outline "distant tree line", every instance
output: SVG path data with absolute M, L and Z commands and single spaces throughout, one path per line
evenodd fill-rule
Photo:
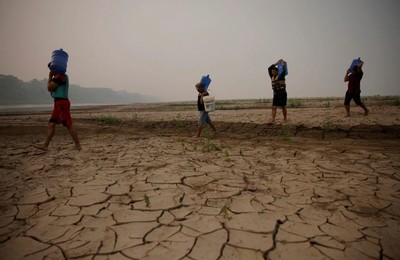
M 35 79 L 29 82 L 25 82 L 12 75 L 0 75 L 0 104 L 6 105 L 19 104 L 47 104 L 52 101 L 50 94 L 47 90 L 47 79 L 39 80 Z M 158 100 L 154 97 L 151 97 L 125 91 L 117 91 L 107 88 L 84 88 L 78 85 L 70 84 L 69 99 L 75 104 L 120 104 L 139 103 L 154 102 Z

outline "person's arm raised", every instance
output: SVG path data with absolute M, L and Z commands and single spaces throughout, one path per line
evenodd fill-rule
M 362 73 L 362 67 L 364 64 L 364 63 L 362 60 L 361 62 L 357 67 L 357 71 L 360 73 Z
M 349 80 L 349 75 L 350 75 L 348 71 L 347 70 L 344 78 L 344 82 L 348 82 Z
M 50 92 L 54 92 L 57 88 L 57 84 L 53 81 L 53 76 L 56 74 L 52 71 L 50 71 L 49 74 L 47 86 L 48 91 Z
M 275 67 L 276 64 L 272 64 L 269 68 L 268 66 L 268 72 L 271 79 L 272 77 L 272 71 Z

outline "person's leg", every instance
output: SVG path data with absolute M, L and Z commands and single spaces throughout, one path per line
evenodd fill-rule
M 271 114 L 271 118 L 269 122 L 273 124 L 275 123 L 276 114 L 277 110 L 277 107 L 273 105 L 272 108 Z
M 287 95 L 286 90 L 282 95 L 282 110 L 284 119 L 284 123 L 288 122 L 287 121 L 287 110 L 286 106 L 287 102 Z
M 349 117 L 350 115 L 350 102 L 352 98 L 352 96 L 348 93 L 346 92 L 344 103 L 344 105 L 346 112 L 346 116 Z
M 211 120 L 208 122 L 208 123 L 211 128 L 212 128 L 213 134 L 215 137 L 217 133 L 217 132 L 216 128 Z
M 81 147 L 76 128 L 74 127 L 73 122 L 70 111 L 70 102 L 69 100 L 65 100 L 59 103 L 63 104 L 61 105 L 62 117 L 64 119 L 63 124 L 67 129 L 73 140 L 75 144 L 75 149 L 77 150 L 81 150 Z
M 285 124 L 287 121 L 287 110 L 286 106 L 283 106 L 282 109 L 284 120 Z
M 75 127 L 73 126 L 75 125 L 70 125 L 72 126 L 68 126 L 67 129 L 73 140 L 75 144 L 75 149 L 77 150 L 81 150 L 81 147 L 77 132 Z
M 356 104 L 362 108 L 363 108 L 364 112 L 364 115 L 368 115 L 369 111 L 365 105 L 366 104 L 362 103 L 361 99 L 360 94 L 356 95 L 355 94 L 354 100 Z
M 206 115 L 207 115 L 205 111 L 199 111 L 199 115 L 198 126 L 197 133 L 196 137 L 198 138 L 201 136 L 202 128 L 203 130 L 205 123 L 206 125 Z
M 201 134 L 203 128 L 203 125 L 199 125 L 198 128 L 196 137 L 198 138 L 202 135 Z
M 214 126 L 213 122 L 210 122 L 209 124 L 215 134 L 217 131 L 215 125 Z
M 212 122 L 208 112 L 204 113 L 206 114 L 205 119 L 205 123 L 207 123 L 212 129 L 215 136 L 217 131 L 213 123 Z
M 349 117 L 350 117 L 350 105 L 345 105 L 346 116 Z
M 273 97 L 271 113 L 271 119 L 269 121 L 270 124 L 274 124 L 275 123 L 276 113 L 278 100 L 278 96 L 274 91 Z
M 366 117 L 369 113 L 369 110 L 365 105 L 364 103 L 361 103 L 360 108 L 361 106 L 364 110 L 364 114 Z
M 51 122 L 49 122 L 48 127 L 47 135 L 45 143 L 42 145 L 34 145 L 32 146 L 38 149 L 42 149 L 40 150 L 47 151 L 48 149 L 48 147 L 55 133 L 55 123 Z

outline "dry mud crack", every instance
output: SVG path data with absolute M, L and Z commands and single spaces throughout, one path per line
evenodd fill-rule
M 180 121 L 125 122 L 116 126 L 108 126 L 85 119 L 78 119 L 79 133 L 84 147 L 82 151 L 74 151 L 66 133 L 59 127 L 48 153 L 41 153 L 28 145 L 41 140 L 46 127 L 31 120 L 24 119 L 22 125 L 2 118 L 0 129 L 1 150 L 0 157 L 0 255 L 5 259 L 255 259 L 399 259 L 400 219 L 400 167 L 399 126 L 377 124 L 330 128 L 305 126 L 301 124 L 271 126 L 263 124 L 217 122 L 221 130 L 215 138 L 194 138 L 190 136 L 194 131 L 197 123 Z

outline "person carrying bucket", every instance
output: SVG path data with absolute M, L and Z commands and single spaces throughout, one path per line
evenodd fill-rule
M 196 137 L 199 138 L 201 135 L 202 130 L 206 124 L 210 125 L 215 135 L 217 131 L 213 123 L 212 122 L 208 112 L 206 111 L 204 103 L 203 97 L 208 96 L 209 96 L 209 93 L 205 90 L 205 86 L 204 83 L 200 82 L 195 85 L 196 89 L 198 92 L 197 105 L 199 113 L 198 128 Z
M 69 55 L 61 49 L 53 52 L 52 59 L 48 66 L 50 70 L 49 74 L 47 87 L 54 101 L 54 106 L 48 125 L 48 130 L 46 139 L 43 145 L 33 145 L 35 148 L 47 151 L 50 143 L 55 133 L 55 125 L 62 123 L 67 129 L 75 144 L 75 149 L 81 150 L 81 146 L 79 141 L 77 132 L 73 124 L 70 112 L 70 102 L 68 98 L 69 83 L 69 79 L 66 73 L 66 63 Z
M 287 74 L 287 63 L 281 59 L 277 63 L 273 64 L 268 68 L 268 72 L 271 79 L 271 83 L 273 91 L 273 100 L 271 118 L 269 122 L 270 124 L 274 124 L 276 115 L 277 107 L 281 107 L 283 113 L 284 123 L 288 122 L 287 121 L 287 110 L 286 106 L 287 102 L 287 97 L 285 77 Z

